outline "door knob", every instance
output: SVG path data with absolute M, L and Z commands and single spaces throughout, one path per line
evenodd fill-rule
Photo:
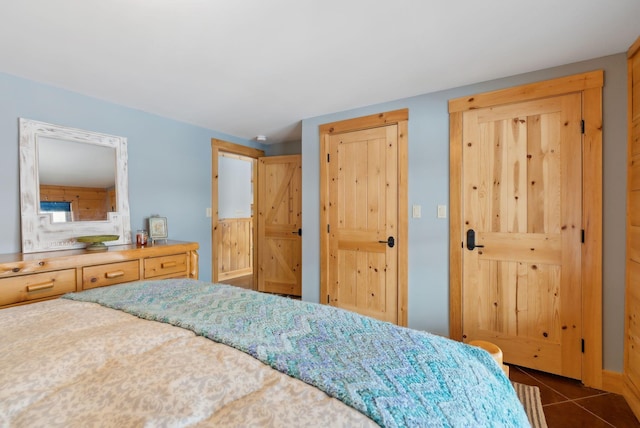
M 395 239 L 391 236 L 390 235 L 386 241 L 384 240 L 378 241 L 379 243 L 383 243 L 388 245 L 391 248 L 393 248 L 395 244 Z
M 475 242 L 475 232 L 472 228 L 466 231 L 467 249 L 471 251 L 475 249 L 476 248 L 484 248 L 484 245 L 476 245 Z

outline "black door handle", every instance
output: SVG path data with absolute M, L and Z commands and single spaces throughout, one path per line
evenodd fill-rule
M 296 231 L 290 232 L 293 234 L 297 234 L 299 236 L 303 235 L 302 234 L 302 229 L 300 228 Z
M 391 248 L 393 248 L 395 244 L 395 239 L 391 236 L 390 235 L 386 241 L 382 240 L 377 242 L 382 243 L 389 245 L 388 246 Z
M 475 242 L 475 232 L 473 229 L 469 229 L 466 233 L 467 243 L 467 249 L 472 251 L 476 248 L 484 248 L 484 245 L 476 245 Z

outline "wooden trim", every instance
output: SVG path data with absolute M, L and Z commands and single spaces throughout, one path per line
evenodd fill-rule
M 449 337 L 462 342 L 462 252 L 460 235 L 462 230 L 462 165 L 462 112 L 455 112 L 450 114 L 450 160 L 449 195 L 450 211 L 449 228 L 450 236 L 449 255 L 450 297 L 449 320 Z
M 622 394 L 635 415 L 640 421 L 640 392 L 631 381 L 626 377 L 623 385 Z
M 408 162 L 408 129 L 409 109 L 401 109 L 382 113 L 325 124 L 319 126 L 320 138 L 320 303 L 325 304 L 328 293 L 327 275 L 329 260 L 327 225 L 329 223 L 327 206 L 328 202 L 328 183 L 329 169 L 326 161 L 329 151 L 329 137 L 332 135 L 395 124 L 398 125 L 398 235 L 399 243 L 405 243 L 398 246 L 398 275 L 397 279 L 398 317 L 397 323 L 402 326 L 408 326 Z
M 241 145 L 224 141 L 218 139 L 212 138 L 211 142 L 212 146 L 216 146 L 220 151 L 233 154 L 240 155 L 256 159 L 264 156 L 264 151 Z
M 603 152 L 602 145 L 602 88 L 590 88 L 583 91 L 583 117 L 585 124 L 585 130 L 583 138 L 583 158 L 582 162 L 583 202 L 582 224 L 585 231 L 585 241 L 582 247 L 582 309 L 583 335 L 585 342 L 585 351 L 583 359 L 582 380 L 585 385 L 600 388 L 602 384 L 603 357 L 602 346 L 603 341 L 602 296 L 602 197 L 603 186 L 602 171 Z
M 220 151 L 219 152 L 219 156 L 230 159 L 248 161 L 254 158 L 252 158 L 242 155 L 231 153 Z
M 407 121 L 409 117 L 407 108 L 398 110 L 345 120 L 337 122 L 320 125 L 319 128 L 321 136 L 325 134 L 331 135 L 346 132 L 351 132 L 359 130 L 373 128 L 393 124 L 397 124 L 403 121 Z
M 489 107 L 576 92 L 583 92 L 583 115 L 585 122 L 585 133 L 583 137 L 583 224 L 586 236 L 582 251 L 583 284 L 582 291 L 584 320 L 583 336 L 586 343 L 583 361 L 582 383 L 595 388 L 602 388 L 603 381 L 602 366 L 602 86 L 604 82 L 604 71 L 599 70 L 591 72 L 480 94 L 449 100 L 450 124 L 450 331 L 450 337 L 460 341 L 462 334 L 462 271 L 461 262 L 462 196 L 460 187 L 462 176 L 462 112 L 472 109 Z
M 449 113 L 466 111 L 468 110 L 488 107 L 515 102 L 519 102 L 583 91 L 590 89 L 602 88 L 604 80 L 604 74 L 603 70 L 595 71 L 539 82 L 468 96 L 453 99 L 449 101 Z
M 638 37 L 638 38 L 629 49 L 627 53 L 627 58 L 632 58 L 640 49 L 640 37 Z M 631 88 L 631 86 L 630 86 L 627 88 Z
M 319 300 L 321 304 L 328 304 L 328 274 L 329 256 L 329 243 L 327 227 L 329 223 L 328 201 L 329 189 L 329 164 L 325 161 L 329 155 L 329 140 L 330 134 L 327 132 L 320 131 L 320 229 L 320 298 Z
M 211 203 L 212 207 L 211 212 L 211 226 L 212 260 L 212 283 L 219 283 L 218 272 L 218 258 L 216 250 L 217 246 L 217 232 L 219 225 L 219 209 L 218 205 L 219 187 L 218 174 L 219 176 L 219 166 L 218 162 L 219 156 L 219 146 L 215 145 L 212 139 L 212 181 L 211 185 L 212 191 Z
M 258 251 L 263 247 L 258 237 L 257 217 L 258 197 L 259 182 L 258 175 L 258 158 L 253 158 L 252 165 L 253 198 L 252 205 L 252 210 L 251 215 L 253 219 L 252 227 L 253 255 L 253 259 L 252 261 L 254 274 L 252 280 L 252 290 L 258 290 L 258 276 L 257 272 L 258 266 Z M 263 153 L 262 158 L 264 155 L 264 151 Z
M 622 373 L 605 370 L 602 370 L 602 390 L 613 393 L 621 395 L 623 391 L 624 382 Z
M 406 244 L 398 246 L 398 290 L 397 294 L 398 302 L 398 324 L 402 326 L 408 326 L 408 220 L 409 216 L 408 211 L 408 120 L 403 120 L 398 123 L 398 233 L 399 241 Z M 399 286 L 403 284 L 406 286 Z
M 244 156 L 252 159 L 252 178 L 254 187 L 253 198 L 253 211 L 257 206 L 257 190 L 258 185 L 257 168 L 257 159 L 265 155 L 265 151 L 213 138 L 211 139 L 212 155 L 212 198 L 211 202 L 212 206 L 211 229 L 212 257 L 212 280 L 215 284 L 219 281 L 218 272 L 218 261 L 216 247 L 216 241 L 219 219 L 219 207 L 218 203 L 219 191 L 219 176 L 218 158 L 221 153 L 227 153 Z M 251 212 L 254 220 L 253 231 L 253 241 L 254 245 L 253 258 L 253 263 L 254 269 L 257 265 L 257 256 L 258 248 L 260 244 L 257 239 L 257 227 L 255 227 L 255 212 Z M 257 289 L 257 275 L 253 276 L 253 289 Z
M 622 379 L 623 385 L 622 394 L 636 416 L 640 421 L 640 390 L 631 378 L 630 369 L 630 352 L 638 353 L 637 349 L 632 348 L 632 338 L 629 331 L 633 314 L 638 312 L 638 308 L 633 309 L 631 297 L 633 282 L 638 279 L 632 277 L 631 267 L 634 262 L 631 257 L 633 253 L 632 249 L 637 242 L 631 238 L 631 189 L 636 187 L 632 185 L 632 167 L 634 147 L 638 137 L 637 132 L 634 127 L 634 85 L 633 65 L 636 55 L 640 55 L 640 36 L 629 49 L 627 56 L 627 165 L 626 226 L 627 230 L 626 245 L 625 278 L 624 357 Z

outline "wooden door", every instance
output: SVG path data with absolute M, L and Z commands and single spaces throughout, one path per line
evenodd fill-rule
M 397 278 L 398 253 L 397 249 L 398 199 L 398 125 L 379 127 L 329 136 L 328 197 L 328 231 L 329 235 L 328 298 L 330 304 L 393 323 L 398 323 L 398 301 Z
M 301 200 L 301 155 L 265 157 L 259 158 L 258 167 L 258 291 L 290 295 L 301 296 L 301 235 L 302 231 Z
M 465 341 L 480 339 L 495 343 L 503 349 L 507 362 L 575 378 L 581 378 L 582 309 L 581 304 L 581 247 L 582 243 L 581 98 L 580 93 L 469 111 L 463 113 L 463 213 L 465 233 L 463 259 L 463 337 Z

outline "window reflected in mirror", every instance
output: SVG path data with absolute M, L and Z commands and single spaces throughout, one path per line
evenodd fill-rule
M 70 202 L 58 201 L 40 201 L 40 212 L 46 214 L 51 214 L 51 223 L 62 223 L 66 222 L 73 221 L 72 215 L 71 204 Z

